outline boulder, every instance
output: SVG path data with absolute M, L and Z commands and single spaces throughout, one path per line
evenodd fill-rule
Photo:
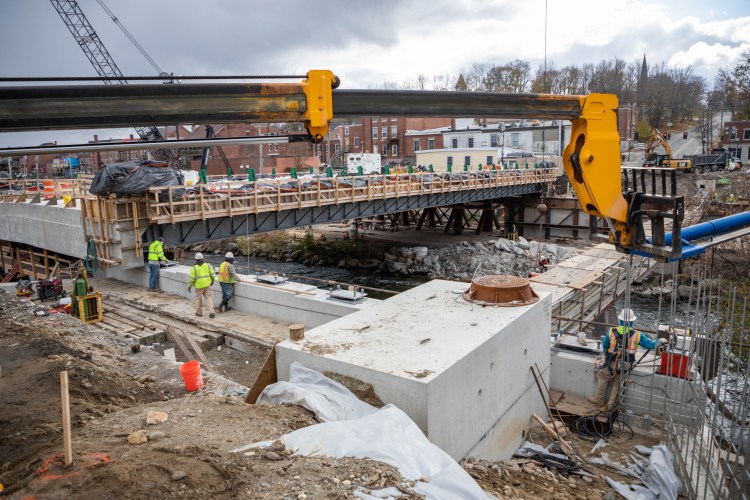
M 415 247 L 412 249 L 415 256 L 424 259 L 427 255 L 429 251 L 428 247 L 422 246 L 418 246 L 420 247 Z
M 497 241 L 494 244 L 497 249 L 504 252 L 510 252 L 512 251 L 509 245 L 501 241 L 505 239 L 502 238 Z
M 530 245 L 528 241 L 523 237 L 519 235 L 517 243 L 517 246 L 525 250 L 526 250 L 530 249 Z

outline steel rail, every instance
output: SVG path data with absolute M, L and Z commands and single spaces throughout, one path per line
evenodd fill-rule
M 204 83 L 179 85 L 150 84 L 119 86 L 46 86 L 0 87 L 0 131 L 111 127 L 172 125 L 176 123 L 212 123 L 304 121 L 308 105 L 303 85 L 290 83 Z M 424 91 L 350 90 L 333 90 L 333 117 L 377 116 L 475 117 L 566 119 L 579 117 L 583 97 L 530 94 Z
M 309 140 L 308 135 L 285 135 L 283 136 L 263 136 L 196 139 L 149 141 L 119 142 L 110 142 L 45 146 L 31 147 L 0 148 L 0 157 L 8 157 L 29 155 L 62 154 L 74 152 L 116 151 L 173 148 L 207 147 L 222 146 L 232 144 L 264 144 L 304 142 Z

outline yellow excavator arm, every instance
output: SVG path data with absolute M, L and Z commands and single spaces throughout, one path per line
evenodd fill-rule
M 647 159 L 650 155 L 654 154 L 654 151 L 657 145 L 661 145 L 665 149 L 665 154 L 668 158 L 672 158 L 672 150 L 670 145 L 658 129 L 654 128 L 649 136 L 646 141 L 644 147 L 644 153 Z

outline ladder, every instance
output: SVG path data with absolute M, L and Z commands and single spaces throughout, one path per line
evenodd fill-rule
M 11 281 L 16 275 L 20 270 L 20 263 L 16 263 L 7 274 L 3 277 L 2 281 L 3 283 L 7 283 Z

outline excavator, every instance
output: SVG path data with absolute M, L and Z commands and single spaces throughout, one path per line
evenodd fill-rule
M 643 166 L 648 168 L 657 167 L 669 168 L 688 172 L 692 172 L 692 162 L 688 159 L 673 159 L 671 146 L 658 129 L 654 128 L 652 132 L 647 139 L 645 143 L 644 154 L 644 161 Z M 659 154 L 654 151 L 659 146 L 663 146 L 665 154 Z
M 173 85 L 148 84 L 120 86 L 46 86 L 0 87 L 0 132 L 63 128 L 117 127 L 182 123 L 275 122 L 302 122 L 308 133 L 306 140 L 315 143 L 323 141 L 333 117 L 393 116 L 482 117 L 570 120 L 572 124 L 570 140 L 563 153 L 564 169 L 585 212 L 606 221 L 610 232 L 592 237 L 608 240 L 621 252 L 648 256 L 663 261 L 684 259 L 683 244 L 691 246 L 681 235 L 685 199 L 676 193 L 676 168 L 621 169 L 619 134 L 617 128 L 618 99 L 615 95 L 596 93 L 584 96 L 539 94 L 339 89 L 340 79 L 331 70 L 312 70 L 298 83 L 207 83 Z M 747 216 L 720 226 L 720 231 L 725 233 L 750 224 Z M 713 226 L 693 234 L 695 238 L 717 233 L 718 228 Z M 702 252 L 702 246 L 698 245 L 691 249 L 693 255 Z M 170 147 L 180 147 L 177 141 L 169 141 Z M 11 154 L 26 154 L 14 149 Z

